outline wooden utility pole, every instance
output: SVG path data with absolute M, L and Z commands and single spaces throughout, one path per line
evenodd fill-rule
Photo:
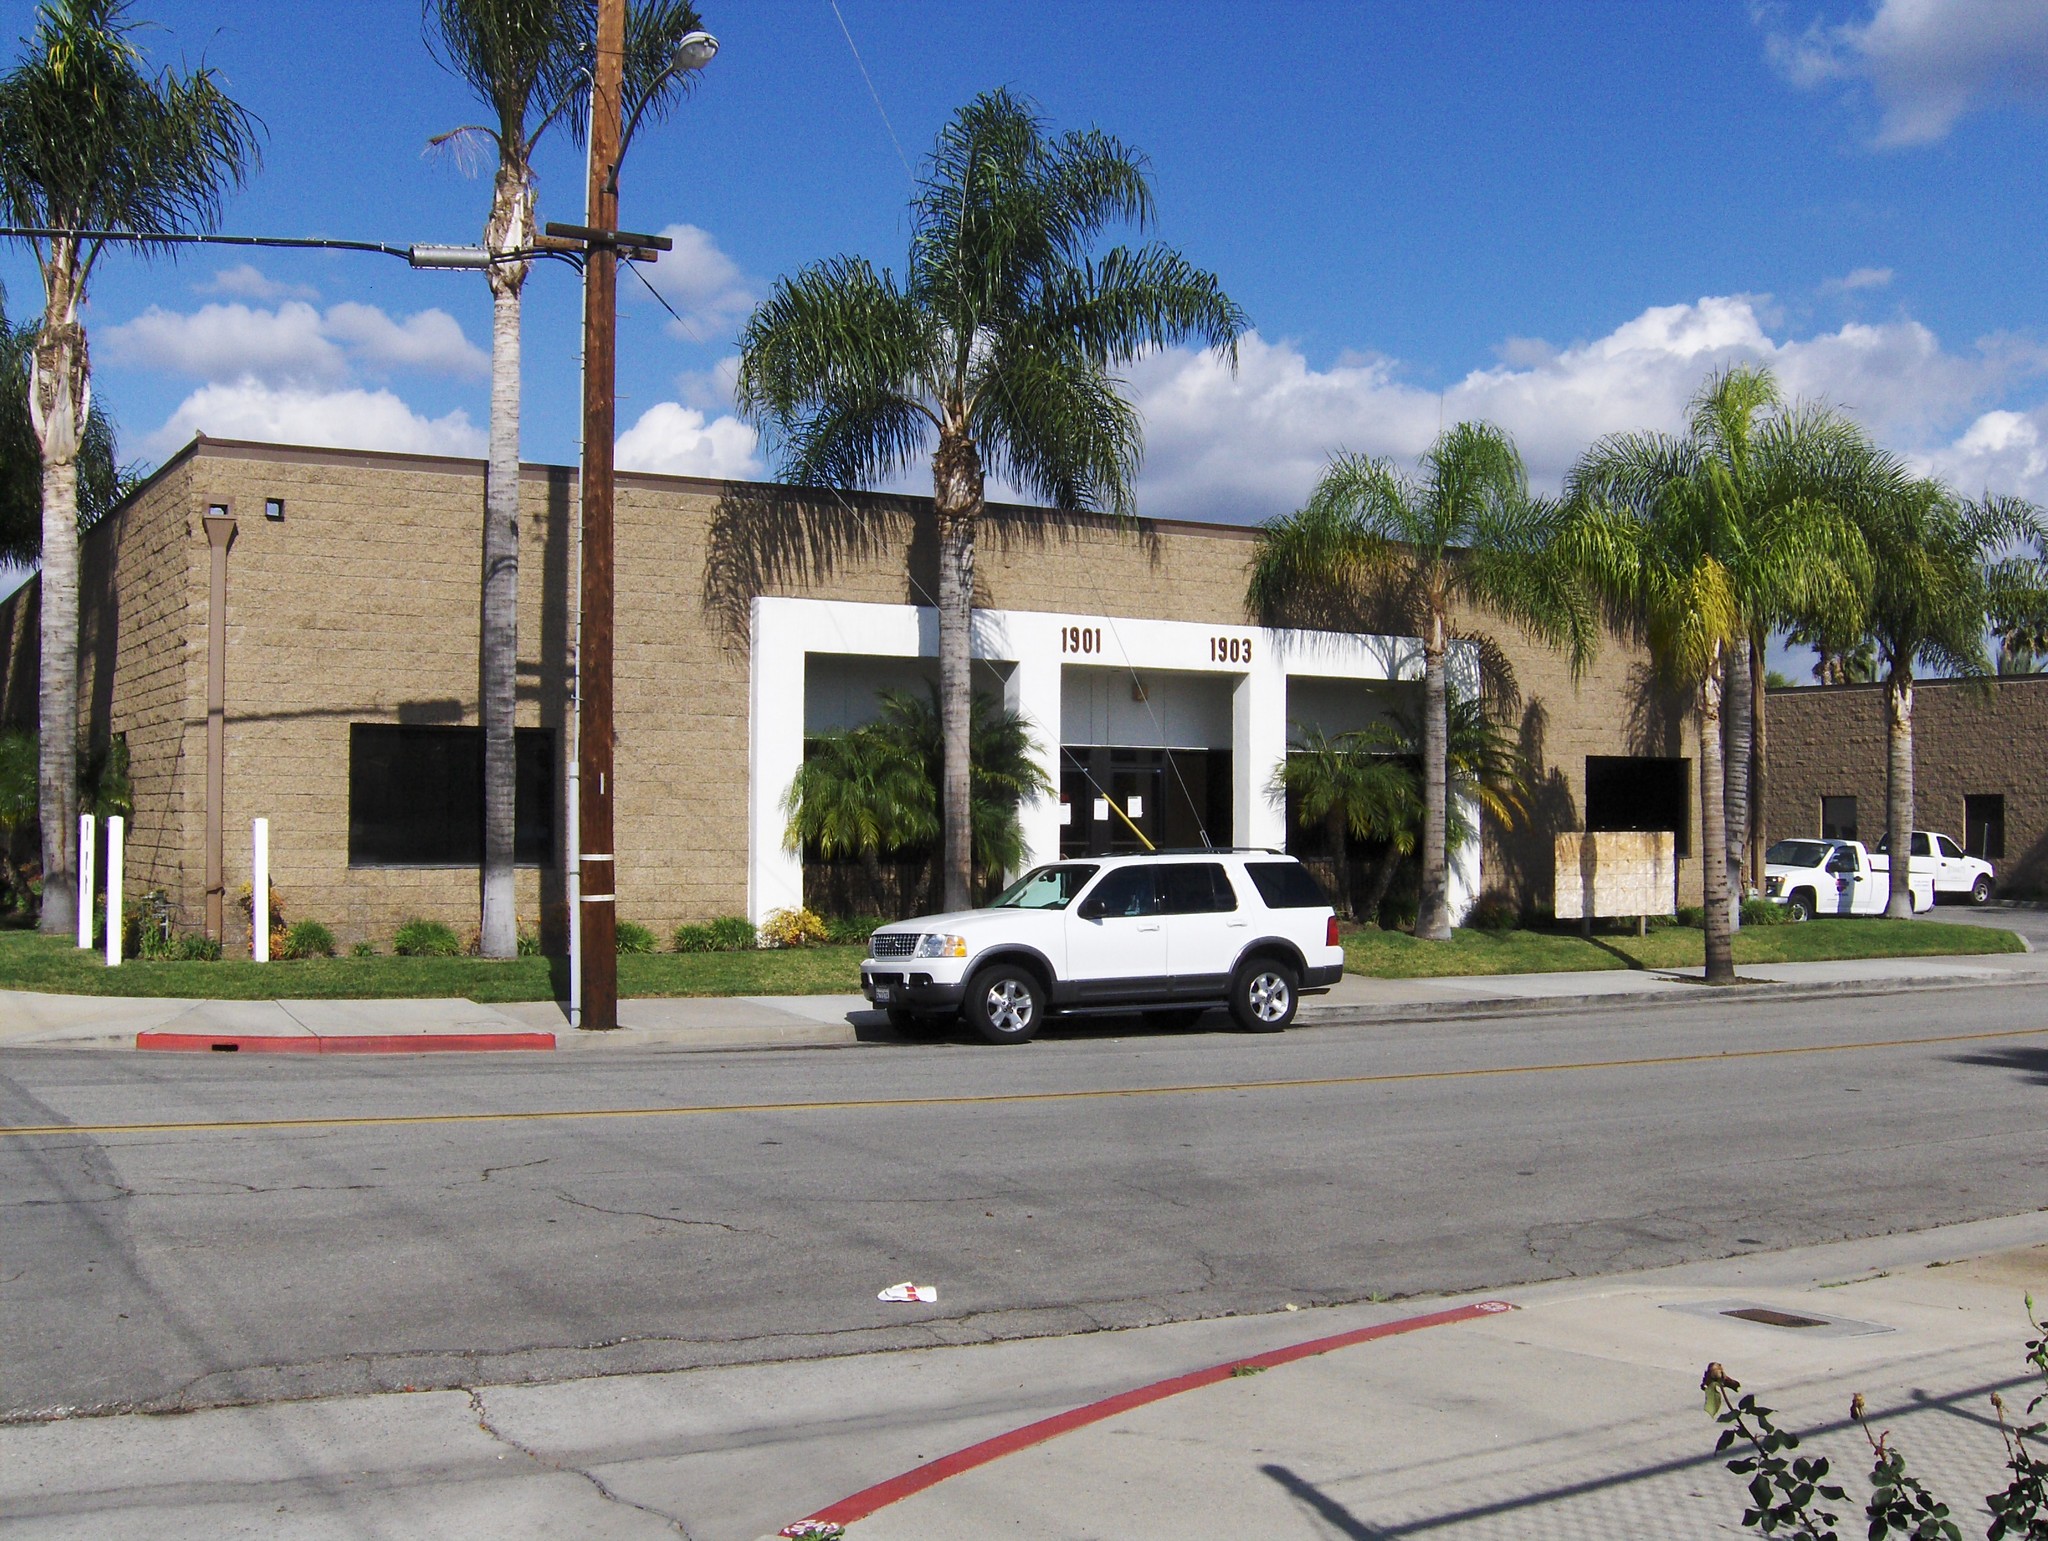
M 579 898 L 582 976 L 581 1028 L 604 1031 L 618 1026 L 617 1005 L 614 732 L 614 476 L 617 247 L 605 236 L 617 229 L 625 0 L 598 0 L 586 219 L 592 233 L 585 255 L 584 420 L 580 498 L 582 537 L 581 631 L 578 690 L 580 717 Z

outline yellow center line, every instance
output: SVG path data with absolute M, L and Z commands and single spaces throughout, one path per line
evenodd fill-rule
M 143 1123 L 0 1126 L 0 1137 L 399 1127 L 454 1124 L 951 1107 L 1416 1083 L 1433 1081 L 1644 1068 L 1778 1057 L 1882 1050 L 2048 1036 L 2048 1026 L 1958 1034 L 1805 1046 L 1790 1046 L 1575 1062 L 1224 1083 L 854 1100 L 825 1100 L 647 1107 Z

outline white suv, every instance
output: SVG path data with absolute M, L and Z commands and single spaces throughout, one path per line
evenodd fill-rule
M 1211 1006 L 1227 1004 L 1239 1025 L 1249 1031 L 1278 1032 L 1293 1019 L 1301 994 L 1325 992 L 1343 974 L 1344 958 L 1330 901 L 1298 860 L 1272 851 L 1203 851 L 1076 859 L 1036 868 L 985 908 L 891 923 L 874 933 L 861 972 L 862 991 L 902 1031 L 930 1030 L 959 1015 L 988 1043 L 1029 1041 L 1052 1011 L 1136 1010 L 1190 1022 Z

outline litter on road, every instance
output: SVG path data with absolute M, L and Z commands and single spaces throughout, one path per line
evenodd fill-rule
M 885 1289 L 878 1294 L 878 1300 L 893 1303 L 936 1303 L 938 1298 L 936 1285 L 921 1285 L 906 1281 Z

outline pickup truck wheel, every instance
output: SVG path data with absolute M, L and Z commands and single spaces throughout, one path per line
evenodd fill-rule
M 1034 974 L 1023 967 L 999 963 L 978 973 L 968 985 L 963 1006 L 963 1018 L 984 1041 L 998 1045 L 1027 1042 L 1036 1035 L 1045 1015 L 1045 988 Z
M 1993 886 L 1989 876 L 1981 874 L 1974 880 L 1969 896 L 1973 905 L 1982 906 L 1986 905 L 1991 901 Z
M 1233 980 L 1230 995 L 1230 1010 L 1239 1027 L 1248 1032 L 1280 1032 L 1292 1022 L 1298 1006 L 1298 977 L 1290 966 L 1274 958 L 1254 958 L 1243 966 Z
M 1787 900 L 1786 909 L 1788 920 L 1796 923 L 1811 920 L 1815 912 L 1815 900 L 1810 890 L 1802 889 L 1793 893 Z

